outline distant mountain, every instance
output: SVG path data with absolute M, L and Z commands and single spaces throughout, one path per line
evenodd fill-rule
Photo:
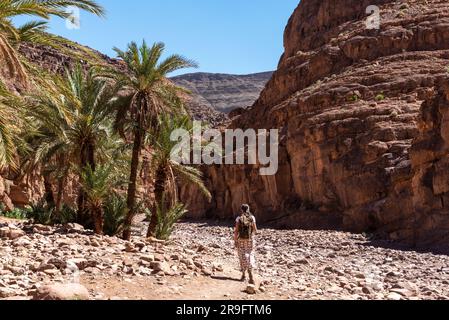
M 176 84 L 189 90 L 192 92 L 192 100 L 197 104 L 209 107 L 220 112 L 228 113 L 238 108 L 245 108 L 250 106 L 256 101 L 264 87 L 271 77 L 274 72 L 265 72 L 256 74 L 242 75 L 219 74 L 207 73 L 195 73 L 187 74 L 171 78 Z

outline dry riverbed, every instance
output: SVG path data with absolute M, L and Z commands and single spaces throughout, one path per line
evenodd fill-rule
M 232 244 L 232 227 L 222 224 L 188 222 L 178 224 L 172 240 L 167 243 L 160 243 L 143 238 L 144 228 L 135 227 L 133 241 L 127 242 L 116 238 L 96 236 L 76 225 L 55 228 L 43 226 L 29 226 L 19 222 L 0 220 L 0 280 L 0 299 L 24 299 L 39 298 L 44 285 L 59 283 L 65 284 L 78 281 L 86 288 L 90 299 L 222 299 L 381 299 L 399 300 L 404 299 L 449 299 L 449 256 L 394 249 L 389 242 L 373 242 L 360 235 L 331 231 L 285 231 L 262 229 L 257 238 L 258 280 L 255 294 L 246 293 L 247 285 L 239 281 L 238 263 Z

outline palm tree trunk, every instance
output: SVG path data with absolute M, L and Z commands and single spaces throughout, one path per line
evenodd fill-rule
M 46 174 L 43 175 L 44 181 L 45 197 L 44 197 L 46 202 L 49 207 L 54 207 L 55 203 L 52 184 L 50 180 L 50 177 Z
M 94 216 L 95 233 L 98 235 L 103 235 L 104 225 L 104 215 L 103 210 L 100 206 L 100 208 L 97 208 L 93 214 Z
M 62 204 L 64 192 L 64 190 L 67 179 L 69 168 L 67 164 L 66 163 L 65 155 L 58 157 L 58 166 L 63 170 L 62 172 L 62 176 L 59 176 L 57 186 L 57 192 L 55 206 L 55 214 L 58 218 L 59 217 L 62 209 Z
M 147 237 L 154 237 L 157 228 L 158 218 L 156 214 L 158 205 L 164 207 L 165 204 L 162 203 L 164 196 L 165 188 L 165 184 L 167 180 L 168 174 L 165 166 L 162 165 L 157 168 L 156 172 L 155 185 L 155 201 L 152 212 L 150 223 L 147 234 Z
M 141 130 L 138 128 L 136 128 L 134 134 L 134 142 L 132 155 L 130 181 L 128 186 L 127 203 L 128 213 L 125 220 L 125 225 L 123 233 L 123 239 L 130 240 L 131 234 L 131 229 L 132 221 L 135 215 L 136 207 L 136 198 L 137 184 L 138 170 L 140 155 L 142 147 L 143 138 Z
M 64 185 L 63 178 L 59 178 L 58 181 L 58 188 L 56 200 L 55 209 L 55 213 L 58 217 L 60 215 L 61 211 L 62 200 L 63 194 Z
M 85 227 L 89 227 L 89 218 L 87 213 L 86 202 L 87 196 L 82 186 L 80 186 L 77 200 L 78 212 L 78 222 Z M 91 144 L 85 144 L 81 150 L 81 163 L 80 161 L 81 169 L 82 170 L 88 166 L 90 166 L 94 172 L 96 167 L 95 154 L 95 147 Z M 81 179 L 82 179 L 80 174 L 79 179 L 80 184 L 82 183 Z

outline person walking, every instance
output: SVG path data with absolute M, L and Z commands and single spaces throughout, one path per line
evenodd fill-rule
M 241 212 L 236 220 L 234 234 L 235 247 L 237 249 L 242 275 L 241 281 L 246 281 L 246 272 L 248 272 L 250 284 L 255 284 L 254 276 L 255 260 L 254 251 L 255 241 L 255 237 L 257 230 L 256 218 L 250 211 L 249 205 L 245 204 L 241 206 Z

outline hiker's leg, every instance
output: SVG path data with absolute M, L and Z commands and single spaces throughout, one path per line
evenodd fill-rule
M 248 269 L 249 276 L 250 280 L 249 283 L 254 285 L 255 283 L 253 271 L 253 269 L 249 268 L 251 269 Z
M 242 281 L 246 281 L 246 271 L 244 270 L 243 269 L 242 274 L 241 281 L 244 282 Z

